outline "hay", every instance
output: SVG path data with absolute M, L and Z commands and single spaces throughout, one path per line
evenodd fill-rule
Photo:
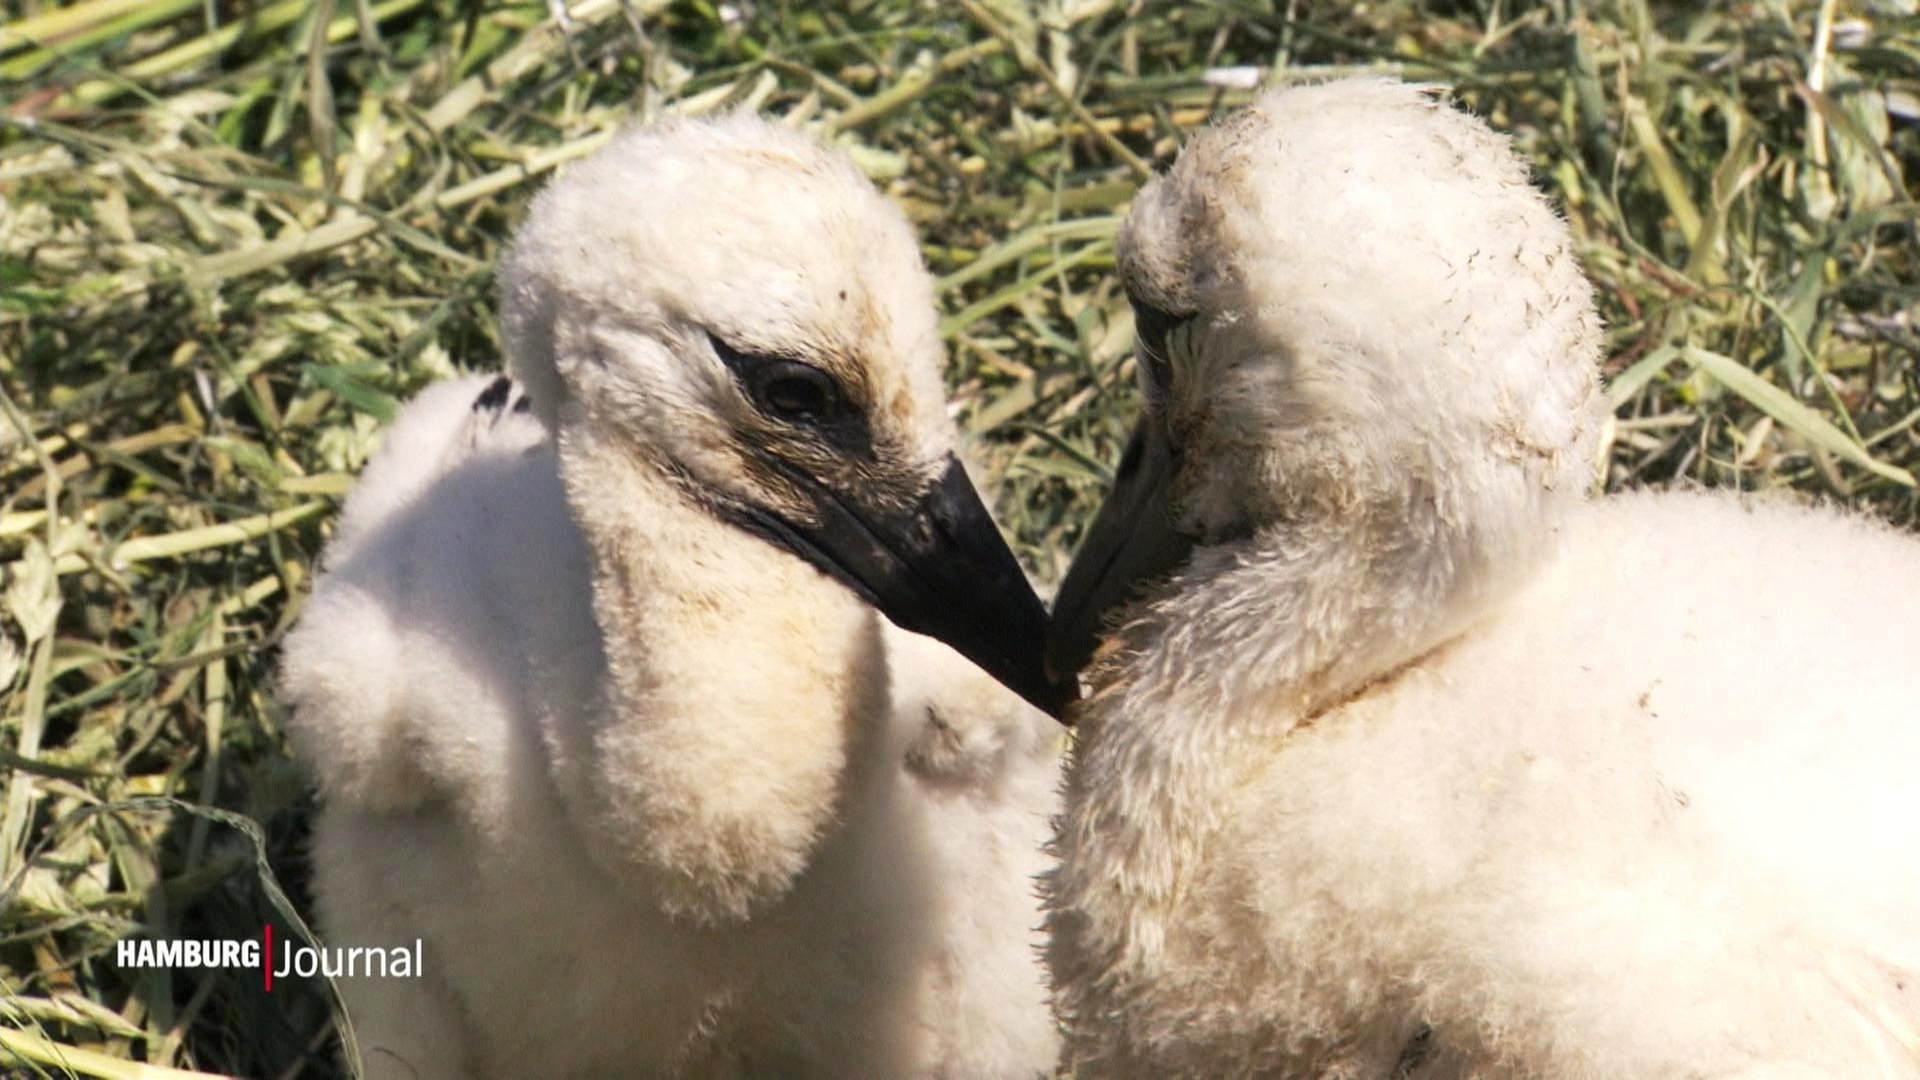
M 594 149 L 623 119 L 748 105 L 838 138 L 920 225 L 944 310 L 956 412 L 1004 487 L 1003 518 L 1035 571 L 1057 577 L 1098 498 L 1131 416 L 1130 317 L 1111 277 L 1113 232 L 1141 175 L 1171 158 L 1185 134 L 1268 83 L 1372 71 L 1443 83 L 1515 137 L 1568 213 L 1606 309 L 1613 425 L 1608 480 L 1802 488 L 1912 523 L 1920 515 L 1915 242 L 1920 36 L 1910 0 L 1732 5 L 1220 2 L 1204 6 L 873 0 L 846 5 L 579 0 L 560 22 L 544 3 L 472 9 L 441 0 L 220 5 L 183 0 L 93 0 L 63 8 L 10 4 L 0 43 L 0 462 L 0 763 L 9 771 L 0 825 L 0 1067 L 47 1075 L 142 1076 L 130 1062 L 261 1077 L 335 1074 L 332 1004 L 324 984 L 286 983 L 269 995 L 233 972 L 121 972 L 113 942 L 129 934 L 253 938 L 273 909 L 247 831 L 141 798 L 163 795 L 244 816 L 296 903 L 303 894 L 304 784 L 284 752 L 269 680 L 275 644 L 293 617 L 336 506 L 397 404 L 432 379 L 498 365 L 490 274 L 500 245 L 543 175 Z

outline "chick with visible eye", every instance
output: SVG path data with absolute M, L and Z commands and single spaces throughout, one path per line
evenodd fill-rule
M 1049 965 L 1075 1077 L 1920 1077 L 1920 860 L 1914 857 L 1920 693 L 1920 543 L 1883 525 L 1828 511 L 1693 492 L 1588 498 L 1604 411 L 1597 375 L 1601 331 L 1569 235 L 1504 139 L 1421 88 L 1363 79 L 1274 92 L 1189 142 L 1170 172 L 1139 194 L 1118 240 L 1120 275 L 1135 304 L 1146 406 L 1114 484 L 1055 601 L 1048 662 L 1057 675 L 1088 669 L 1048 892 Z
M 844 158 L 785 128 L 740 115 L 634 129 L 568 172 L 536 200 L 501 270 L 504 338 L 514 377 L 435 387 L 402 415 L 348 503 L 308 608 L 286 644 L 281 679 L 293 743 L 320 783 L 314 878 L 323 931 L 341 945 L 423 941 L 424 978 L 342 981 L 367 1074 L 378 1077 L 701 1075 L 1014 1077 L 1049 1071 L 1057 1049 L 1037 960 L 1035 877 L 1058 774 L 1056 712 L 1072 691 L 1041 673 L 1045 613 L 960 465 L 944 399 L 931 287 L 907 224 Z

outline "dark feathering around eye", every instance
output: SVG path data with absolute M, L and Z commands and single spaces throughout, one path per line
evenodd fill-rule
M 1149 384 L 1156 393 L 1166 394 L 1171 388 L 1173 374 L 1168 351 L 1168 337 L 1173 330 L 1192 319 L 1193 315 L 1174 315 L 1130 295 L 1129 299 L 1135 315 L 1136 334 L 1140 344 Z
M 709 334 L 714 350 L 752 405 L 763 415 L 787 425 L 814 433 L 845 451 L 870 450 L 871 442 L 866 417 L 845 393 L 837 380 L 824 369 L 795 359 L 746 352 L 729 345 L 717 335 Z

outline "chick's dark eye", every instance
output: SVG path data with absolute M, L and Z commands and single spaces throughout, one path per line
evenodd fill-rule
M 709 338 L 717 355 L 758 410 L 770 416 L 790 423 L 825 424 L 839 420 L 845 412 L 845 399 L 837 382 L 826 372 L 807 363 L 737 349 L 717 335 L 709 333 Z
M 839 389 L 829 375 L 808 365 L 789 361 L 773 361 L 754 380 L 754 402 L 765 412 L 788 421 L 817 423 L 833 419 L 840 409 Z

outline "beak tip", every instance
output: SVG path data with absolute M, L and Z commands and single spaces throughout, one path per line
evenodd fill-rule
M 1044 649 L 1036 649 L 1042 656 L 1042 662 L 1035 665 L 1033 653 L 1028 653 L 1023 661 L 1009 669 L 1004 669 L 995 676 L 1032 706 L 1064 724 L 1071 723 L 1066 718 L 1067 712 L 1080 697 L 1080 684 L 1076 673 L 1070 673 L 1064 678 L 1060 677 L 1044 659 Z
M 1077 679 L 1065 681 L 1054 679 L 1050 676 L 1044 692 L 1036 697 L 1033 703 L 1050 717 L 1065 726 L 1072 726 L 1071 709 L 1080 699 L 1080 689 Z
M 1042 669 L 1045 679 L 1052 684 L 1073 687 L 1077 693 L 1079 677 L 1092 656 L 1094 641 L 1082 639 L 1086 636 L 1075 628 L 1070 630 L 1056 619 L 1051 626 L 1042 653 Z

